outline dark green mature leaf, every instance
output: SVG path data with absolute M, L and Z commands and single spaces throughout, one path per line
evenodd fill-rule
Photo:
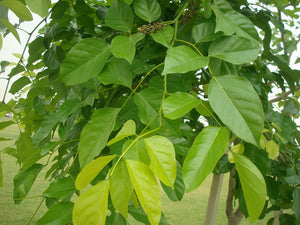
M 109 180 L 103 180 L 83 193 L 83 194 L 79 196 L 75 203 L 73 211 L 73 225 L 80 225 L 84 224 L 89 225 L 99 224 L 100 225 L 104 225 L 106 218 L 108 201 L 109 187 Z
M 44 165 L 38 164 L 34 164 L 34 165 L 30 167 L 30 168 L 23 172 L 20 170 L 16 176 L 14 178 L 14 187 L 13 194 L 14 202 L 17 204 L 22 203 L 20 202 L 24 199 L 31 188 L 36 178 L 39 173 L 44 167 Z
M 137 208 L 136 207 L 132 205 L 133 206 L 129 206 L 129 214 L 136 220 L 140 222 L 145 225 L 151 225 L 148 220 L 147 216 L 141 207 Z M 161 219 L 159 225 L 170 225 L 167 220 L 163 213 L 162 212 Z
M 158 19 L 160 19 L 159 18 L 161 14 L 161 9 L 159 3 L 158 4 L 157 0 L 135 0 L 133 5 L 134 9 L 136 15 L 142 19 L 150 23 Z
M 163 103 L 162 108 L 165 117 L 169 119 L 176 119 L 181 117 L 187 113 L 199 104 L 199 101 L 193 96 L 187 93 L 179 92 L 174 92 L 176 93 L 172 93 L 169 97 L 167 97 Z
M 187 192 L 189 192 L 197 188 L 213 170 L 219 160 L 225 152 L 227 147 L 228 143 L 229 136 L 227 128 L 223 127 L 222 128 L 216 127 L 207 127 L 201 131 L 201 132 L 196 138 L 184 161 L 182 173 Z
M 133 25 L 134 15 L 132 11 L 131 7 L 122 0 L 113 0 L 111 6 L 108 11 L 106 15 L 105 22 L 106 25 L 114 29 L 119 30 L 121 30 L 130 33 L 132 29 Z
M 62 64 L 60 74 L 60 80 L 67 85 L 73 85 L 81 83 L 90 79 L 98 75 L 98 74 L 103 68 L 107 60 L 110 55 L 110 46 L 105 42 L 99 39 L 93 38 L 88 38 L 80 41 L 68 52 L 65 59 Z
M 156 33 L 152 33 L 150 34 L 151 36 L 156 42 L 161 44 L 168 48 L 171 46 L 171 42 L 173 38 L 174 34 L 174 29 L 171 25 L 167 26 L 162 30 L 157 31 Z
M 118 58 L 122 58 L 126 59 L 131 65 L 134 58 L 136 52 L 136 48 L 135 46 L 138 41 L 142 40 L 145 36 L 144 34 L 140 33 L 138 34 L 130 37 L 124 36 L 118 36 L 114 37 L 111 43 L 111 50 L 113 55 Z
M 212 41 L 221 36 L 221 32 L 217 33 L 215 33 L 215 29 L 216 25 L 214 22 L 204 22 L 193 27 L 192 32 L 192 36 L 196 43 L 203 42 L 207 42 Z
M 14 12 L 20 19 L 26 21 L 30 21 L 32 20 L 32 16 L 30 12 L 26 6 L 21 2 L 17 0 L 2 0 L 0 3 L 2 5 L 8 8 Z
M 110 178 L 110 194 L 112 202 L 116 210 L 126 218 L 128 217 L 128 204 L 132 194 L 133 194 L 133 187 L 131 183 L 128 171 L 126 165 L 124 161 L 120 161 L 118 165 L 116 166 L 114 171 Z
M 112 213 L 111 215 L 107 217 L 106 222 L 105 224 L 108 225 L 126 225 L 128 224 L 124 217 L 120 214 L 113 211 L 110 213 Z
M 0 130 L 2 130 L 9 126 L 13 124 L 16 124 L 12 121 L 2 121 L 4 122 L 0 122 Z
M 64 225 L 69 223 L 72 219 L 72 212 L 74 205 L 74 203 L 70 202 L 58 202 L 49 208 L 49 210 L 37 221 L 36 225 L 48 225 L 52 224 L 59 225 Z
M 201 56 L 196 52 L 189 47 L 185 46 L 176 46 L 178 47 L 173 47 L 168 49 L 166 58 L 165 59 L 165 64 L 164 69 L 162 73 L 164 75 L 172 73 L 183 73 L 200 69 L 208 65 L 209 59 L 210 58 Z
M 208 55 L 212 57 L 218 58 L 233 64 L 239 64 L 248 63 L 255 60 L 258 56 L 260 49 L 259 45 L 257 43 L 250 40 L 246 38 L 234 35 L 234 36 L 225 37 L 221 37 L 212 42 L 210 46 L 208 51 Z
M 119 84 L 127 87 L 131 87 L 132 79 L 133 78 L 132 73 L 130 69 L 129 63 L 124 60 L 117 59 L 107 63 L 102 71 L 98 76 L 98 78 L 102 83 L 106 85 L 109 84 Z
M 99 109 L 93 113 L 91 120 L 84 128 L 81 134 L 78 150 L 79 154 L 79 160 L 81 168 L 82 168 L 94 159 L 102 150 L 106 145 L 109 137 L 111 133 L 114 128 L 117 115 L 119 112 L 119 108 L 111 108 L 108 107 Z
M 51 48 L 50 48 L 45 52 L 44 56 L 44 60 L 45 64 L 49 69 L 54 70 L 59 69 L 63 60 L 65 56 L 64 50 L 60 46 L 52 45 Z
M 293 203 L 292 208 L 295 214 L 297 222 L 298 224 L 300 221 L 300 190 L 299 188 L 295 188 L 292 195 L 293 197 Z
M 65 12 L 68 8 L 69 7 L 69 3 L 65 1 L 60 1 L 56 3 L 52 10 L 51 14 L 51 18 L 55 19 L 59 19 L 59 18 L 63 17 L 63 16 Z
M 44 42 L 44 38 L 40 36 L 41 37 L 38 37 L 33 41 L 29 44 L 29 52 L 28 63 L 31 64 L 36 61 L 40 59 L 41 55 L 45 50 Z
M 60 179 L 58 179 L 56 180 L 51 183 L 50 184 L 49 186 L 43 193 L 44 196 L 49 198 L 53 198 L 57 199 L 62 200 L 67 197 L 71 194 L 75 192 L 76 188 L 75 190 L 74 180 L 70 177 L 64 177 Z
M 241 183 L 243 192 L 245 199 L 251 223 L 252 223 L 258 219 L 264 207 L 266 199 L 266 194 L 267 194 L 265 181 L 263 176 L 254 164 L 247 158 L 241 154 L 232 152 Z
M 130 177 L 132 183 L 139 200 L 139 201 L 151 224 L 152 225 L 158 225 L 161 217 L 161 204 L 160 189 L 155 177 L 153 173 L 149 167 L 145 164 L 139 161 L 133 160 L 126 160 L 126 162 Z
M 214 111 L 220 118 L 224 124 L 225 124 L 238 136 L 244 140 L 255 145 L 259 146 L 260 137 L 264 126 L 264 117 L 262 105 L 258 95 L 257 94 L 249 81 L 242 77 L 227 75 L 228 76 L 215 77 L 210 81 L 208 91 L 208 96 L 210 104 Z
M 48 9 L 50 8 L 51 4 L 51 0 L 26 0 L 26 2 L 31 11 L 41 16 L 41 17 L 45 17 L 48 16 Z
M 107 156 L 103 156 L 96 159 L 92 161 L 83 168 L 78 175 L 75 181 L 75 185 L 78 190 L 81 190 L 85 188 L 101 171 L 104 167 L 116 157 L 116 155 L 109 155 Z
M 15 81 L 12 85 L 9 91 L 11 94 L 15 94 L 27 85 L 31 83 L 30 79 L 28 77 L 24 76 L 22 76 L 22 77 Z
M 209 67 L 211 71 L 212 75 L 216 76 L 232 74 L 230 75 L 237 75 L 237 71 L 236 66 L 230 63 L 220 59 L 211 57 L 209 61 Z
M 224 32 L 225 35 L 229 35 L 236 34 L 239 36 L 244 37 L 251 40 L 257 44 L 257 43 L 259 39 L 258 34 L 256 29 L 250 20 L 245 16 L 233 10 L 229 3 L 224 0 L 216 0 L 213 5 L 213 9 L 216 16 L 216 28 L 215 32 L 220 31 Z

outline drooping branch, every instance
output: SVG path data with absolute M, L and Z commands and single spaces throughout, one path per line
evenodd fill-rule
M 274 99 L 269 100 L 269 103 L 273 103 L 284 99 L 290 94 L 294 92 L 291 90 L 289 91 L 288 91 L 279 96 L 274 98 Z M 300 89 L 300 86 L 296 86 L 295 88 L 295 92 L 296 91 Z

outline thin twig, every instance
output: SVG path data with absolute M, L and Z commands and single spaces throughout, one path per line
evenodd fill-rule
M 284 99 L 290 94 L 294 92 L 291 90 L 288 91 L 277 97 L 270 100 L 269 99 L 269 103 L 273 103 Z M 296 86 L 295 88 L 295 92 L 296 91 L 300 89 L 300 86 Z

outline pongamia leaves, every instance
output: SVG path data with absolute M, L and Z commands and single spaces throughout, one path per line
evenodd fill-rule
M 157 0 L 135 0 L 133 6 L 134 10 L 136 15 L 142 19 L 150 23 L 158 19 L 160 19 L 159 18 L 161 14 L 161 9 L 159 4 Z

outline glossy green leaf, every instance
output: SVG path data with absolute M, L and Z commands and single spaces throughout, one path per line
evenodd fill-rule
M 1 2 L 0 0 L 0 4 L 8 8 L 14 12 L 21 20 L 26 21 L 30 21 L 32 20 L 32 16 L 30 12 L 26 6 L 21 2 L 17 0 L 2 0 Z
M 122 0 L 112 0 L 112 4 L 107 12 L 105 20 L 105 24 L 110 27 L 117 30 L 121 30 L 129 33 L 132 29 L 133 25 L 134 15 L 132 11 L 131 7 Z
M 84 128 L 81 134 L 80 139 L 78 150 L 79 154 L 79 160 L 81 168 L 82 168 L 94 159 L 102 150 L 106 145 L 109 137 L 111 133 L 114 128 L 116 119 L 119 109 L 107 107 L 99 109 L 93 113 L 91 120 Z
M 76 188 L 75 190 L 74 180 L 70 177 L 64 177 L 60 179 L 58 179 L 56 180 L 51 183 L 50 184 L 49 186 L 43 193 L 44 196 L 50 198 L 55 198 L 61 200 L 62 200 L 67 197 L 74 192 L 75 192 Z
M 163 103 L 162 108 L 164 116 L 169 119 L 177 119 L 181 117 L 187 113 L 199 104 L 199 101 L 193 96 L 187 93 L 179 92 L 175 92 L 168 96 Z
M 116 155 L 109 155 L 107 156 L 103 156 L 96 159 L 92 161 L 83 168 L 78 175 L 75 181 L 75 185 L 78 190 L 81 190 L 85 188 L 98 174 L 104 167 L 116 157 Z
M 136 49 L 136 47 L 135 46 L 137 42 L 143 39 L 145 35 L 141 33 L 138 34 L 130 37 L 124 36 L 118 36 L 114 37 L 111 43 L 111 50 L 113 55 L 118 58 L 123 58 L 125 59 L 131 64 L 135 55 Z
M 113 205 L 116 210 L 126 218 L 128 217 L 128 205 L 130 198 L 133 193 L 133 187 L 131 183 L 128 171 L 126 165 L 124 161 L 120 161 L 110 178 L 110 194 Z
M 106 85 L 111 84 L 117 84 L 122 85 L 127 87 L 131 87 L 132 79 L 133 78 L 128 61 L 117 59 L 107 63 L 104 68 L 98 76 L 98 78 L 102 83 Z
M 221 33 L 215 33 L 215 23 L 211 22 L 205 22 L 194 26 L 192 30 L 192 36 L 196 43 L 203 42 L 207 42 L 212 41 L 221 36 Z
M 37 221 L 36 225 L 48 225 L 52 224 L 59 225 L 63 225 L 67 224 L 71 221 L 72 217 L 72 212 L 74 205 L 74 203 L 70 202 L 59 202 L 54 205 L 50 207 L 48 211 Z
M 225 152 L 228 144 L 229 136 L 227 128 L 212 127 L 204 128 L 196 138 L 184 161 L 182 173 L 187 192 L 189 192 L 197 188 L 214 169 L 218 161 L 222 156 Z
M 135 0 L 133 6 L 134 10 L 136 15 L 142 19 L 150 23 L 158 19 L 160 19 L 159 18 L 161 14 L 161 9 L 159 4 L 157 0 Z
M 50 8 L 51 4 L 51 0 L 26 0 L 26 2 L 31 11 L 41 16 L 41 17 L 45 17 L 48 16 L 48 9 Z
M 0 122 L 0 130 L 2 130 L 11 125 L 16 124 L 12 121 L 2 121 L 4 122 Z
M 98 75 L 101 71 L 106 63 L 107 60 L 110 55 L 110 46 L 105 42 L 99 39 L 93 38 L 88 38 L 80 41 L 68 52 L 65 59 L 62 64 L 60 74 L 60 80 L 67 85 L 73 85 L 81 83 L 90 79 Z
M 16 204 L 21 203 L 21 201 L 25 198 L 27 194 L 30 190 L 36 178 L 39 173 L 44 167 L 44 165 L 38 164 L 34 164 L 34 165 L 30 167 L 30 168 L 23 172 L 20 170 L 14 178 L 14 184 L 13 197 L 14 201 Z
M 115 137 L 108 142 L 108 146 L 121 140 L 129 136 L 136 135 L 136 125 L 134 121 L 135 120 L 129 120 L 125 122 L 125 123 L 121 129 Z
M 178 47 L 173 47 L 168 49 L 166 58 L 165 59 L 165 64 L 164 69 L 162 73 L 163 75 L 173 73 L 184 73 L 200 69 L 208 65 L 209 59 L 208 57 L 203 57 L 199 55 L 199 54 L 189 47 L 185 46 L 176 46 Z
M 235 64 L 241 64 L 248 63 L 253 61 L 257 58 L 260 51 L 260 47 L 257 43 L 243 37 L 236 36 L 234 35 L 235 36 L 223 37 L 219 38 L 212 42 L 213 43 L 209 46 L 208 53 L 209 56 L 224 60 L 230 63 Z
M 255 145 L 259 145 L 260 138 L 264 125 L 264 115 L 262 105 L 259 97 L 249 81 L 242 77 L 227 75 L 228 76 L 215 77 L 210 81 L 208 89 L 208 96 L 210 104 L 214 111 L 222 121 L 225 124 L 238 136 L 244 140 Z
M 265 181 L 263 176 L 259 170 L 249 159 L 242 155 L 237 153 L 233 153 L 236 167 L 238 172 L 242 187 L 250 219 L 251 224 L 258 219 L 264 207 L 266 199 L 266 186 Z
M 20 44 L 20 38 L 18 33 L 16 29 L 8 20 L 2 19 L 0 17 L 0 23 L 2 23 L 15 37 L 18 41 Z
M 150 167 L 152 170 L 163 183 L 168 186 L 173 187 L 174 182 L 176 177 L 176 167 L 175 150 L 173 145 L 171 141 L 165 137 L 161 136 L 152 136 L 152 137 L 144 139 L 147 150 L 150 157 L 151 161 Z
M 244 37 L 253 41 L 257 43 L 259 39 L 257 31 L 252 22 L 245 16 L 232 9 L 232 8 L 229 3 L 224 0 L 216 0 L 218 1 L 214 1 L 213 8 L 214 11 L 216 16 L 216 28 L 215 32 L 220 31 L 224 32 L 224 34 L 228 36 L 233 34 L 237 34 L 239 36 Z
M 169 25 L 160 30 L 155 33 L 153 32 L 150 34 L 153 39 L 158 43 L 159 43 L 168 48 L 171 46 L 171 41 L 173 40 L 174 32 L 174 28 L 171 26 Z
M 155 177 L 151 169 L 145 164 L 139 161 L 131 160 L 126 160 L 126 162 L 131 181 L 138 197 L 139 201 L 151 224 L 152 225 L 158 225 L 161 217 L 161 204 L 160 189 Z
M 109 186 L 109 180 L 103 180 L 83 193 L 83 194 L 79 196 L 75 203 L 73 211 L 73 225 L 81 225 L 83 224 L 88 225 L 105 225 L 105 221 L 106 219 L 108 202 Z
M 13 83 L 9 91 L 11 94 L 15 94 L 27 85 L 31 83 L 30 79 L 28 78 L 29 77 L 23 76 L 21 77 Z

